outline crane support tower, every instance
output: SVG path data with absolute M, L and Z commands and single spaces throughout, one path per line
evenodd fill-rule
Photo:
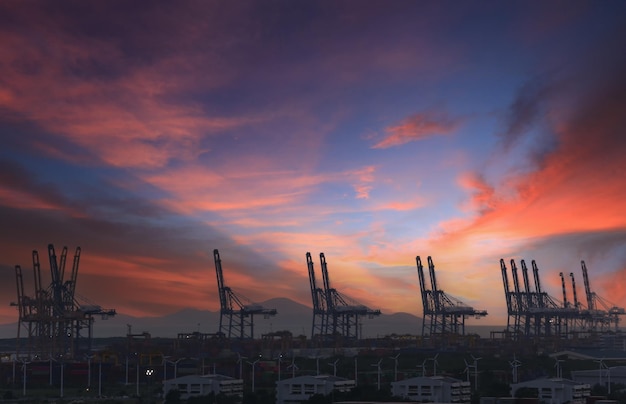
M 489 314 L 484 310 L 478 310 L 465 304 L 459 300 L 447 294 L 438 288 L 435 272 L 435 267 L 431 257 L 427 258 L 428 262 L 431 288 L 428 288 L 420 255 L 416 259 L 423 309 L 422 336 L 428 335 L 449 334 L 465 334 L 465 320 L 469 317 L 481 318 Z
M 92 303 L 83 297 L 78 297 L 76 290 L 81 248 L 77 247 L 75 253 L 69 278 L 65 280 L 65 271 L 68 249 L 63 247 L 60 257 L 57 257 L 53 244 L 48 244 L 48 255 L 50 266 L 51 281 L 48 287 L 43 286 L 38 250 L 33 250 L 32 255 L 34 278 L 34 294 L 30 296 L 25 295 L 22 270 L 20 265 L 15 266 L 17 294 L 17 301 L 10 304 L 18 308 L 17 357 L 47 359 L 75 359 L 91 349 L 93 330 L 94 316 L 100 316 L 103 320 L 116 314 L 115 309 L 104 309 L 100 306 Z M 21 333 L 25 332 L 25 339 Z
M 220 303 L 220 316 L 219 333 L 229 338 L 250 339 L 254 339 L 254 315 L 263 315 L 264 319 L 277 314 L 277 310 L 265 308 L 259 304 L 253 303 L 244 297 L 236 294 L 231 288 L 225 285 L 221 261 L 218 249 L 213 249 L 214 257 Z
M 326 259 L 324 253 L 320 253 L 320 260 L 323 282 L 323 289 L 317 287 L 311 254 L 307 252 L 306 256 L 313 303 L 313 314 L 312 339 L 317 336 L 336 341 L 343 341 L 358 340 L 362 338 L 361 319 L 365 317 L 372 318 L 381 314 L 380 309 L 372 309 L 360 303 L 331 287 Z
M 326 297 L 324 289 L 317 286 L 315 275 L 313 259 L 310 252 L 306 252 L 306 257 L 309 276 L 310 286 L 312 299 L 313 315 L 312 320 L 311 339 L 320 338 L 328 337 L 328 322 L 329 313 L 326 307 Z

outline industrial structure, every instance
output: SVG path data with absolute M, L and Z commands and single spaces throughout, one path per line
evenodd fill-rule
M 465 320 L 469 317 L 481 318 L 489 314 L 484 310 L 478 310 L 447 294 L 438 288 L 435 272 L 435 267 L 431 257 L 427 257 L 428 263 L 431 289 L 428 289 L 420 256 L 417 256 L 416 259 L 423 309 L 422 336 L 428 335 L 447 334 L 460 334 L 465 335 Z
M 381 314 L 380 310 L 370 308 L 353 300 L 330 286 L 327 264 L 324 253 L 320 253 L 320 261 L 323 280 L 323 289 L 317 286 L 315 278 L 314 265 L 309 251 L 306 255 L 310 284 L 313 307 L 312 338 L 336 339 L 340 337 L 345 340 L 360 339 L 362 335 L 360 319 L 364 316 L 372 318 Z
M 18 308 L 17 353 L 18 357 L 45 359 L 72 359 L 91 349 L 91 345 L 94 316 L 98 315 L 105 319 L 116 314 L 115 309 L 105 309 L 82 298 L 80 302 L 77 298 L 76 288 L 81 250 L 78 246 L 73 259 L 72 269 L 67 280 L 65 270 L 68 248 L 64 247 L 58 260 L 55 251 L 54 246 L 50 243 L 48 250 L 51 278 L 51 282 L 47 288 L 43 285 L 38 251 L 34 250 L 32 254 L 34 277 L 34 295 L 30 296 L 25 295 L 22 269 L 20 265 L 15 266 L 17 292 L 17 301 L 10 304 Z M 21 331 L 25 331 L 25 342 Z
M 585 315 L 586 320 L 588 327 L 595 331 L 600 330 L 607 330 L 612 327 L 616 331 L 618 328 L 619 320 L 621 316 L 626 314 L 626 310 L 611 303 L 601 297 L 591 290 L 585 261 L 581 261 L 581 265 L 584 282 L 585 292 L 587 304 Z
M 268 318 L 277 314 L 276 309 L 268 309 L 259 304 L 253 303 L 244 297 L 236 294 L 231 288 L 225 285 L 220 256 L 218 249 L 214 249 L 214 257 L 220 303 L 220 316 L 219 333 L 229 338 L 250 339 L 254 339 L 254 315 L 258 314 Z
M 584 261 L 581 262 L 585 290 L 586 306 L 578 299 L 574 274 L 570 272 L 572 301 L 568 299 L 565 277 L 561 271 L 560 275 L 563 301 L 559 301 L 542 290 L 536 261 L 531 262 L 533 272 L 534 288 L 531 287 L 527 267 L 524 260 L 520 260 L 523 282 L 523 290 L 520 284 L 517 267 L 514 259 L 510 260 L 513 288 L 511 289 L 507 273 L 506 262 L 502 258 L 500 262 L 507 308 L 507 333 L 515 339 L 526 337 L 556 337 L 567 338 L 568 336 L 609 331 L 614 328 L 617 332 L 620 315 L 626 314 L 624 309 L 609 303 L 591 291 L 586 265 Z

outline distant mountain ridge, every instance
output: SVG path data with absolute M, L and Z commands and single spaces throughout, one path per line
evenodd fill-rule
M 94 338 L 122 337 L 127 334 L 129 324 L 133 334 L 140 334 L 147 331 L 152 337 L 175 338 L 180 333 L 190 333 L 194 332 L 213 333 L 219 331 L 219 311 L 200 310 L 188 308 L 168 315 L 157 317 L 136 317 L 120 314 L 105 320 L 97 318 L 94 324 Z M 261 316 L 255 316 L 254 321 L 255 328 L 254 333 L 256 338 L 273 331 L 289 331 L 295 335 L 303 335 L 310 337 L 312 325 L 312 308 L 287 298 L 274 298 L 260 303 L 264 307 L 277 309 L 277 315 L 266 319 Z M 382 314 L 376 317 L 362 319 L 362 333 L 364 337 L 381 337 L 394 334 L 399 335 L 411 334 L 416 335 L 421 335 L 422 319 L 409 313 L 396 313 L 392 314 Z M 0 324 L 0 338 L 15 338 L 17 331 L 17 323 Z

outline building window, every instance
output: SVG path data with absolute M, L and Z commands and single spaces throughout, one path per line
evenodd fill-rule
M 548 398 L 548 399 L 552 398 L 552 390 L 551 388 L 547 388 L 543 387 L 545 388 L 541 388 L 541 392 L 540 397 L 543 398 Z

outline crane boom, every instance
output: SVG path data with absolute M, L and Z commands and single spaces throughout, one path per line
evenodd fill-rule
M 530 287 L 528 272 L 528 269 L 526 265 L 524 260 L 521 260 L 521 265 L 523 277 L 524 287 L 527 303 L 527 307 L 531 307 L 533 304 L 532 297 L 532 293 Z
M 507 310 L 509 314 L 511 314 L 513 308 L 511 298 L 511 294 L 508 277 L 507 272 L 506 264 L 504 259 L 500 259 L 500 263 L 502 276 L 503 280 L 503 285 L 505 293 L 505 297 L 507 306 Z
M 64 280 L 65 272 L 65 268 L 68 249 L 65 245 L 62 250 L 61 255 L 59 261 L 59 279 L 60 284 L 63 284 Z
M 333 293 L 334 293 L 330 286 L 330 282 L 328 273 L 327 264 L 323 251 L 320 255 L 320 261 L 322 273 L 324 289 L 326 300 L 326 307 L 329 312 L 333 312 L 335 306 L 334 304 Z
M 42 285 L 40 265 L 38 252 L 35 250 L 33 250 L 32 255 L 34 275 L 34 280 L 35 292 L 36 296 L 40 296 L 43 289 Z
M 576 285 L 574 277 L 574 275 L 571 271 L 570 274 L 570 275 L 572 283 L 572 290 L 574 303 L 574 307 L 578 309 L 579 307 L 580 309 L 580 304 L 577 297 Z
M 224 280 L 222 268 L 221 261 L 218 249 L 214 249 L 213 254 L 214 254 L 214 258 L 218 287 L 218 291 L 220 302 L 220 307 L 223 309 L 228 308 L 228 301 L 224 284 Z
M 422 298 L 423 309 L 425 313 L 432 309 L 430 306 L 429 295 L 429 291 L 426 286 L 424 272 L 423 267 L 420 256 L 416 256 L 416 260 L 418 276 L 419 280 L 420 290 Z
M 593 294 L 590 288 L 590 286 L 587 269 L 584 259 L 581 263 L 585 292 L 587 303 L 587 308 L 590 310 L 596 310 L 594 298 Z
M 317 291 L 315 276 L 314 271 L 314 266 L 312 258 L 310 252 L 307 252 L 306 255 L 307 264 L 309 277 L 313 308 L 315 310 L 320 307 L 319 302 Z
M 70 280 L 66 281 L 64 286 L 65 292 L 65 303 L 67 307 L 71 307 L 75 299 L 75 292 L 76 288 L 81 249 L 77 246 L 73 260 L 72 267 L 72 271 L 70 275 Z M 65 249 L 66 254 L 68 249 Z M 62 265 L 65 266 L 65 263 Z
M 77 246 L 75 253 L 73 261 L 71 277 L 70 282 L 71 280 L 71 294 L 72 298 L 74 297 L 77 281 L 79 262 L 80 262 L 81 248 Z
M 17 265 L 15 267 L 16 278 L 17 298 L 17 304 L 19 312 L 19 319 L 23 318 L 25 309 L 24 299 L 24 293 L 23 278 L 22 273 L 21 266 Z M 19 334 L 20 327 L 18 327 L 18 338 Z
M 560 272 L 559 275 L 561 279 L 562 290 L 563 300 L 563 307 L 565 308 L 569 307 L 569 303 L 567 299 L 567 296 L 565 282 L 563 272 Z
M 427 260 L 429 268 L 429 274 L 431 282 L 431 297 L 433 304 L 433 309 L 438 312 L 441 311 L 441 308 L 444 303 L 442 301 L 442 297 L 437 285 L 435 270 L 435 266 L 431 256 L 427 256 Z M 444 317 L 441 318 L 445 321 L 447 319 Z M 439 318 L 436 319 L 439 320 Z
M 539 307 L 544 307 L 544 303 L 543 292 L 542 292 L 540 280 L 538 272 L 538 268 L 535 260 L 532 260 L 531 263 L 533 270 L 534 277 L 535 283 L 535 287 L 537 295 L 538 303 Z
M 516 263 L 512 258 L 510 261 L 513 280 L 514 286 L 515 296 L 517 307 L 518 312 L 522 310 L 524 306 L 522 299 L 521 290 L 519 280 Z

